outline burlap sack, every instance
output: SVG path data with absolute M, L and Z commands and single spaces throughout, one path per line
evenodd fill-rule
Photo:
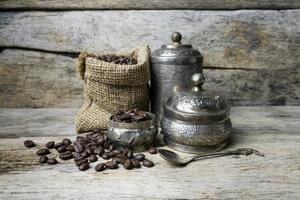
M 102 53 L 103 54 L 113 54 L 118 55 L 133 56 L 137 61 L 137 65 L 121 65 L 110 63 L 97 59 L 96 57 L 102 54 L 82 53 L 80 54 L 78 59 L 77 68 L 81 78 L 84 80 L 85 90 L 85 102 L 81 108 L 75 120 L 76 126 L 76 131 L 79 133 L 91 131 L 97 129 L 106 130 L 108 125 L 109 117 L 116 109 L 127 110 L 135 108 L 142 110 L 148 111 L 149 107 L 149 87 L 148 83 L 150 78 L 149 63 L 149 59 L 150 49 L 146 46 L 142 46 L 130 51 Z

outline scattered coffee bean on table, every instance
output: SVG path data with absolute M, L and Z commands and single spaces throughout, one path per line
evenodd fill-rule
M 141 162 L 144 161 L 145 157 L 145 155 L 141 153 L 137 154 L 134 156 L 135 159 Z
M 95 171 L 99 172 L 105 170 L 106 168 L 105 164 L 103 163 L 101 163 L 95 166 Z
M 154 163 L 151 161 L 147 159 L 146 158 L 143 162 L 143 166 L 150 168 L 154 166 Z
M 50 158 L 47 160 L 47 164 L 52 165 L 54 165 L 58 163 L 56 159 L 54 158 Z
M 69 151 L 63 153 L 62 152 L 59 156 L 60 159 L 65 160 L 69 160 L 73 158 L 73 156 L 72 152 L 67 152 Z
M 96 155 L 93 154 L 89 156 L 89 161 L 92 162 L 96 162 L 98 159 Z
M 44 149 L 40 149 L 35 153 L 40 156 L 50 154 L 50 153 L 49 149 L 43 148 Z
M 157 154 L 157 150 L 156 147 L 150 147 L 148 150 L 149 153 L 152 154 Z
M 55 142 L 53 141 L 49 141 L 48 144 L 47 142 L 45 146 L 49 149 L 53 149 L 55 144 Z
M 31 140 L 28 140 L 24 141 L 24 146 L 28 148 L 31 148 L 36 146 L 36 144 Z
M 79 167 L 79 170 L 84 171 L 85 171 L 90 168 L 89 163 L 88 162 L 84 162 L 86 163 L 82 163 Z
M 66 150 L 72 152 L 76 151 L 75 150 L 73 145 L 68 145 L 67 147 L 66 145 Z
M 107 161 L 105 164 L 106 168 L 111 169 L 117 169 L 118 168 L 118 164 L 112 161 Z
M 42 156 L 39 158 L 39 162 L 42 163 L 46 163 L 48 159 L 48 157 L 46 156 Z
M 133 166 L 130 159 L 126 159 L 123 165 L 124 168 L 128 170 L 132 169 L 133 167 Z
M 66 138 L 65 139 L 64 138 L 62 142 L 65 143 L 63 144 L 67 146 L 71 144 L 72 143 L 70 139 Z
M 139 161 L 135 159 L 131 159 L 131 162 L 134 168 L 140 168 L 141 166 L 140 162 Z

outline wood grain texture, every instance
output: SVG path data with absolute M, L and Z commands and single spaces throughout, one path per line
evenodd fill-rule
M 149 43 L 153 51 L 162 44 L 170 43 L 170 36 L 173 31 L 180 31 L 183 35 L 183 43 L 191 43 L 204 54 L 204 66 L 216 68 L 261 69 L 284 69 L 294 67 L 300 62 L 300 10 L 267 11 L 263 10 L 217 11 L 181 11 L 175 10 L 171 11 L 80 11 L 58 12 L 0 12 L 0 47 L 17 47 L 37 49 L 59 52 L 78 52 L 83 50 L 96 51 L 130 48 L 134 47 L 141 43 Z
M 170 166 L 158 155 L 150 155 L 146 153 L 147 157 L 154 161 L 156 167 L 149 169 L 143 168 L 130 171 L 120 168 L 116 170 L 108 170 L 98 173 L 91 169 L 84 172 L 78 171 L 77 167 L 70 161 L 53 166 L 37 164 L 35 152 L 39 147 L 28 150 L 23 145 L 24 139 L 33 139 L 37 144 L 42 145 L 51 140 L 59 141 L 66 136 L 56 136 L 54 131 L 52 136 L 38 137 L 24 137 L 26 133 L 19 133 L 21 137 L 0 139 L 0 199 L 51 199 L 55 198 L 68 199 L 290 199 L 295 200 L 300 198 L 300 163 L 299 159 L 300 149 L 300 129 L 299 125 L 300 115 L 300 107 L 235 107 L 232 111 L 233 130 L 232 143 L 228 150 L 240 147 L 251 147 L 265 153 L 266 157 L 248 156 L 233 156 L 202 160 L 192 163 L 186 167 L 182 168 Z M 32 111 L 45 116 L 53 114 L 51 109 L 46 110 L 34 109 Z M 38 121 L 50 130 L 52 125 L 43 120 L 38 120 L 34 117 L 31 121 Z M 67 109 L 61 109 L 62 114 L 72 116 L 74 111 Z M 71 132 L 66 132 L 73 140 L 76 136 Z M 62 118 L 59 124 L 64 125 L 67 118 Z M 12 109 L 20 113 L 29 111 L 27 110 Z M 8 120 L 1 115 L 0 121 Z M 70 131 L 74 128 L 68 127 Z
M 82 83 L 78 78 L 74 65 L 74 59 L 64 56 L 49 53 L 45 53 L 30 51 L 6 50 L 0 53 L 0 107 L 52 107 L 79 106 L 82 102 L 83 95 L 82 88 Z
M 22 50 L 5 50 L 0 53 L 0 107 L 79 107 L 83 101 L 83 85 L 77 74 L 74 64 L 76 59 L 70 57 L 56 54 Z M 203 69 L 207 80 L 204 86 L 206 90 L 222 94 L 229 100 L 232 105 L 300 105 L 300 67 L 280 69 L 256 69 L 252 70 L 234 69 Z
M 0 10 L 15 9 L 37 9 L 45 9 L 49 10 L 54 9 L 54 10 L 65 9 L 129 9 L 141 9 L 145 10 L 152 9 L 190 9 L 194 10 L 199 9 L 213 10 L 218 9 L 279 9 L 296 8 L 300 8 L 300 3 L 296 0 L 228 0 L 170 0 L 166 1 L 162 0 L 113 0 L 115 1 L 107 0 L 99 0 L 97 1 L 91 0 L 27 0 L 2 0 L 0 3 Z

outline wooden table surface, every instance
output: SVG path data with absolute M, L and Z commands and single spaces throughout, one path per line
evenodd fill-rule
M 44 199 L 142 199 L 287 199 L 300 199 L 300 107 L 286 107 L 233 107 L 231 116 L 233 124 L 232 144 L 226 149 L 242 147 L 254 148 L 264 153 L 266 157 L 250 156 L 232 156 L 209 159 L 199 161 L 182 168 L 171 166 L 158 155 L 145 155 L 155 162 L 154 168 L 143 168 L 127 171 L 121 167 L 116 170 L 106 170 L 102 172 L 96 172 L 92 169 L 84 172 L 78 170 L 76 166 L 70 161 L 52 166 L 38 164 L 35 152 L 39 147 L 28 149 L 23 146 L 23 140 L 32 139 L 38 144 L 42 145 L 51 140 L 58 141 L 65 137 L 75 138 L 74 125 L 74 117 L 78 109 L 0 109 L 0 199 Z

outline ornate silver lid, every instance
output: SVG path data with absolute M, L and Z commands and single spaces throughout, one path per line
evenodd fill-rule
M 203 58 L 200 52 L 192 47 L 192 45 L 186 44 L 181 44 L 182 35 L 178 32 L 174 32 L 171 37 L 173 44 L 163 45 L 159 49 L 155 50 L 151 55 L 151 63 L 162 64 L 202 64 L 203 60 Z
M 194 86 L 190 89 L 186 91 L 178 91 L 175 95 L 170 97 L 165 103 L 164 108 L 164 116 L 171 119 L 176 119 L 184 121 L 192 122 L 205 123 L 219 122 L 225 119 L 229 116 L 230 110 L 230 106 L 224 97 L 207 92 L 202 89 L 205 79 L 202 73 L 196 73 L 190 78 Z

